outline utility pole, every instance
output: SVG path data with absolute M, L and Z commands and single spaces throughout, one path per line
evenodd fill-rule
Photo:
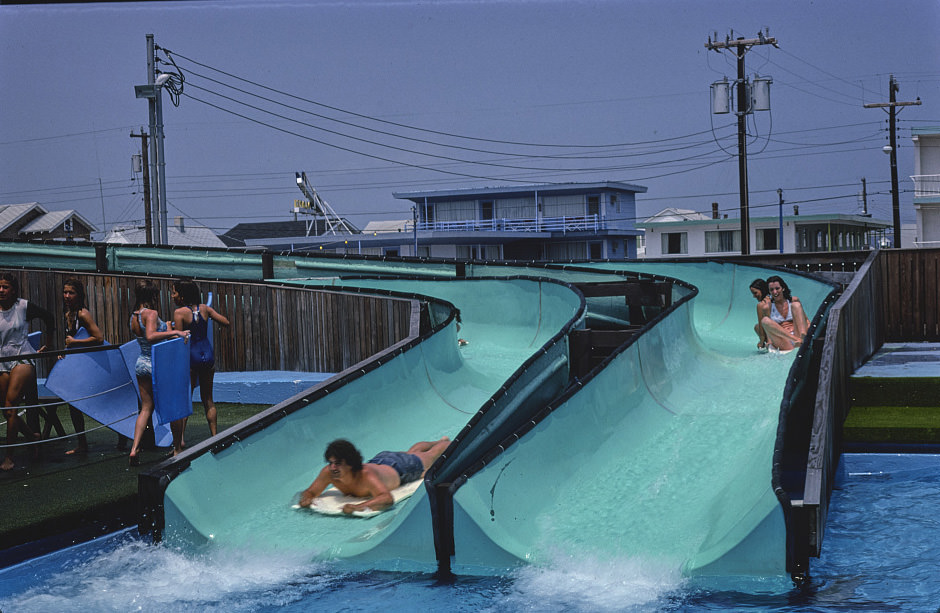
M 898 102 L 895 95 L 899 90 L 897 82 L 892 74 L 889 81 L 889 102 L 864 104 L 864 108 L 886 108 L 889 115 L 889 146 L 884 149 L 890 157 L 894 235 L 894 248 L 901 248 L 901 228 L 897 166 L 896 119 L 897 107 L 921 105 L 919 97 L 914 102 Z
M 149 142 L 152 148 L 151 171 L 154 177 L 153 189 L 156 193 L 158 232 L 159 238 L 156 242 L 164 245 L 168 243 L 167 230 L 166 189 L 164 152 L 163 143 L 164 138 L 162 108 L 162 88 L 171 75 L 166 73 L 156 74 L 156 61 L 153 34 L 146 34 L 147 52 L 147 71 L 148 81 L 146 85 L 135 85 L 135 97 L 148 99 L 150 135 L 154 138 Z
M 417 257 L 418 245 L 418 235 L 417 230 L 418 220 L 418 216 L 417 203 L 412 207 L 413 219 L 414 247 L 414 256 Z
M 705 45 L 706 49 L 718 51 L 725 49 L 731 49 L 737 58 L 737 105 L 738 153 L 741 231 L 741 255 L 748 255 L 750 251 L 749 231 L 750 233 L 749 214 L 748 181 L 747 169 L 746 116 L 751 112 L 750 95 L 750 89 L 747 82 L 745 70 L 745 56 L 751 47 L 767 44 L 777 46 L 776 39 L 759 32 L 757 39 L 746 39 L 742 37 L 732 40 L 729 35 L 724 41 L 719 41 L 716 32 L 714 41 L 710 36 Z
M 146 246 L 153 246 L 152 210 L 150 186 L 150 179 L 148 151 L 148 134 L 141 129 L 140 134 L 135 134 L 132 132 L 130 136 L 141 139 L 141 163 L 143 175 L 143 191 L 145 222 Z
M 863 216 L 868 216 L 867 190 L 867 185 L 866 178 L 862 177 L 861 181 L 862 185 L 862 190 L 861 194 L 863 209 Z

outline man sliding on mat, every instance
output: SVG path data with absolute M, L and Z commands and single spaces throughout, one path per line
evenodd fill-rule
M 342 511 L 347 514 L 365 510 L 379 511 L 391 506 L 395 502 L 390 491 L 412 481 L 420 479 L 437 458 L 441 456 L 450 443 L 450 438 L 444 437 L 435 442 L 417 442 L 406 452 L 383 451 L 363 465 L 361 454 L 352 443 L 343 439 L 334 440 L 326 448 L 324 456 L 328 463 L 309 487 L 301 493 L 299 506 L 308 507 L 330 484 L 346 495 L 369 499 L 358 504 L 345 504 Z

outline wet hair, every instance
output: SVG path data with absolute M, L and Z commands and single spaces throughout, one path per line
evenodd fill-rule
M 789 288 L 785 281 L 779 276 L 772 276 L 767 279 L 768 287 L 771 282 L 778 282 L 783 290 L 783 294 L 786 300 L 791 300 L 792 296 Z
M 135 286 L 135 308 L 139 309 L 142 305 L 149 304 L 152 309 L 157 306 L 159 291 L 152 281 L 148 279 L 144 279 L 137 282 Z
M 174 282 L 173 286 L 183 301 L 184 304 L 189 305 L 197 305 L 202 303 L 202 297 L 201 292 L 197 284 L 191 280 L 181 279 Z
M 64 280 L 63 285 L 63 289 L 66 287 L 72 287 L 76 294 L 76 300 L 74 301 L 72 310 L 76 312 L 86 308 L 86 295 L 84 285 L 75 278 L 71 277 Z
M 760 278 L 756 278 L 749 286 L 749 288 L 757 289 L 760 293 L 760 299 L 762 299 L 769 294 L 768 283 L 764 280 Z
M 17 276 L 10 272 L 4 272 L 0 274 L 0 281 L 7 281 L 10 285 L 13 291 L 14 296 L 14 300 L 19 298 L 20 289 L 19 286 L 19 280 Z
M 324 458 L 328 463 L 331 457 L 343 462 L 351 468 L 355 474 L 362 470 L 362 455 L 354 445 L 347 440 L 343 439 L 338 439 L 331 442 L 327 447 L 324 454 Z

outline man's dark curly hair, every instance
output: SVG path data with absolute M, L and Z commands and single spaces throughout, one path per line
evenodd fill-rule
M 325 461 L 329 462 L 331 457 L 344 462 L 356 473 L 362 470 L 362 455 L 354 445 L 347 440 L 343 439 L 338 439 L 331 442 L 327 447 L 324 454 Z

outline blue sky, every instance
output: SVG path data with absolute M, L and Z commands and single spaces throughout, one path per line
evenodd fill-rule
M 756 113 L 748 124 L 751 216 L 776 214 L 777 188 L 783 189 L 788 208 L 799 202 L 801 213 L 857 212 L 862 178 L 867 178 L 870 210 L 878 219 L 891 219 L 886 112 L 862 104 L 887 101 L 889 74 L 899 79 L 899 100 L 922 99 L 922 106 L 905 108 L 898 116 L 902 219 L 913 221 L 911 127 L 940 124 L 940 5 L 933 0 L 788 2 L 667 0 L 579 1 L 478 1 L 452 2 L 169 2 L 0 7 L 0 204 L 37 201 L 50 209 L 74 208 L 99 227 L 143 221 L 141 177 L 132 174 L 131 157 L 140 147 L 130 133 L 148 125 L 147 103 L 134 97 L 134 85 L 146 83 L 146 33 L 170 53 L 186 79 L 178 108 L 164 97 L 165 143 L 169 215 L 193 218 L 221 233 L 240 221 L 288 220 L 294 199 L 301 198 L 293 173 L 302 170 L 334 209 L 361 227 L 369 220 L 410 218 L 409 202 L 394 199 L 391 192 L 532 183 L 614 180 L 648 186 L 638 205 L 641 218 L 669 206 L 707 211 L 713 201 L 734 218 L 739 204 L 734 117 L 709 113 L 709 84 L 736 73 L 731 54 L 705 50 L 708 35 L 753 37 L 765 27 L 780 45 L 755 48 L 746 57 L 748 74 L 772 77 L 771 112 Z

